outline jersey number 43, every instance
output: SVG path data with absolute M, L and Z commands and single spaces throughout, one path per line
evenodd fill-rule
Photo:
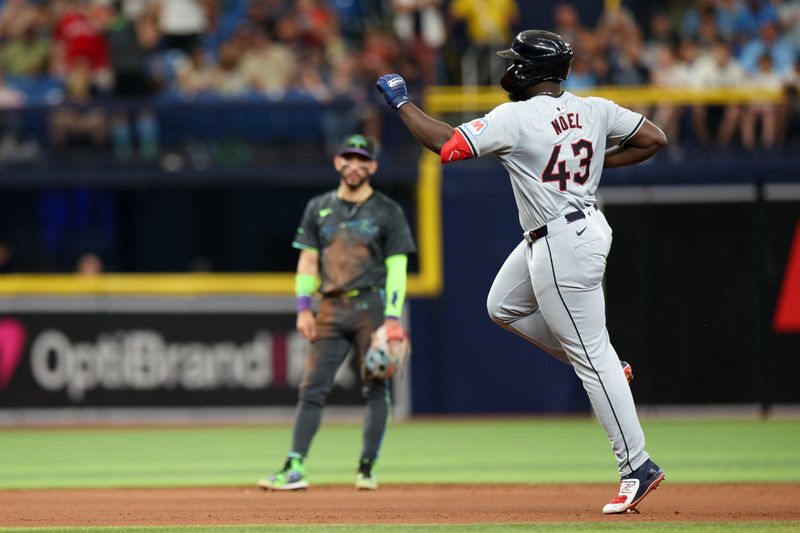
M 555 145 L 548 162 L 542 174 L 542 181 L 546 183 L 549 182 L 558 182 L 560 191 L 567 191 L 567 181 L 571 179 L 578 185 L 583 185 L 587 180 L 589 176 L 589 169 L 593 153 L 593 147 L 591 142 L 585 139 L 582 139 L 571 144 L 574 159 L 579 159 L 579 168 L 577 172 L 571 173 L 567 168 L 566 159 L 559 160 L 562 144 Z

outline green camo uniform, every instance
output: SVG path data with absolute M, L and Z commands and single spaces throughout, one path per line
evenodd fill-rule
M 369 346 L 371 333 L 383 323 L 385 312 L 395 297 L 389 294 L 388 306 L 384 293 L 387 272 L 386 258 L 415 252 L 415 246 L 407 220 L 400 205 L 376 190 L 363 204 L 355 204 L 338 199 L 335 190 L 313 198 L 308 204 L 293 244 L 298 249 L 318 249 L 321 284 L 319 291 L 322 297 L 316 320 L 318 337 L 313 343 L 300 389 L 298 413 L 293 436 L 292 453 L 305 457 L 319 425 L 325 400 L 333 385 L 335 374 L 344 361 L 351 347 L 355 348 L 356 355 L 362 360 Z M 373 461 L 377 458 L 389 413 L 390 395 L 388 380 L 366 378 L 362 390 L 368 404 L 361 458 Z

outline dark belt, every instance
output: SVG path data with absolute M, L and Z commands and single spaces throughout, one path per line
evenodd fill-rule
M 530 231 L 528 235 L 531 243 L 547 235 L 548 231 L 547 225 L 544 225 L 539 228 Z M 570 223 L 582 219 L 587 218 L 583 211 L 577 210 L 564 215 L 564 217 L 568 223 Z
M 323 298 L 344 299 L 351 299 L 363 295 L 380 291 L 380 287 L 369 287 L 371 288 L 359 289 L 354 289 L 349 291 L 332 293 L 323 294 L 322 296 Z

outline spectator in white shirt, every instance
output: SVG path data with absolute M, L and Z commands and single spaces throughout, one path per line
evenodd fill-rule
M 768 150 L 776 146 L 778 138 L 778 116 L 779 104 L 772 102 L 755 102 L 749 104 L 745 107 L 742 119 L 742 142 L 745 148 L 752 150 L 758 145 Z M 748 78 L 748 84 L 762 91 L 778 91 L 783 88 L 784 80 L 774 69 L 771 55 L 765 54 L 758 59 L 758 71 Z M 760 124 L 760 143 L 756 136 L 756 130 Z
M 745 74 L 743 68 L 733 56 L 731 46 L 724 39 L 716 39 L 709 52 L 697 60 L 689 69 L 689 78 L 693 86 L 699 88 L 715 88 L 738 87 L 744 84 Z M 709 123 L 720 122 L 716 132 L 716 141 L 720 147 L 724 147 L 728 145 L 736 132 L 742 111 L 741 105 L 729 104 L 722 106 L 705 106 L 699 105 L 693 107 L 693 116 L 695 128 L 701 144 L 707 144 L 711 137 Z
M 210 27 L 209 21 L 211 10 L 214 5 L 210 0 L 161 0 L 155 3 L 159 6 L 159 25 L 163 38 L 163 46 L 167 49 L 178 49 L 188 55 L 202 43 L 202 36 Z
M 662 45 L 653 50 L 655 60 L 651 66 L 651 81 L 654 86 L 671 88 L 680 87 L 685 87 L 689 85 L 689 69 L 687 64 L 676 56 L 676 54 L 670 46 Z M 683 107 L 675 104 L 663 103 L 657 105 L 653 116 L 653 122 L 661 128 L 670 140 L 674 140 L 667 149 L 679 147 L 677 142 L 680 131 L 680 119 L 683 113 Z

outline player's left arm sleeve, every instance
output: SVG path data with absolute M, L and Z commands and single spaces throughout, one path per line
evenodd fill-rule
M 406 289 L 408 255 L 416 251 L 415 245 L 407 219 L 399 204 L 391 201 L 390 208 L 390 214 L 385 221 L 384 232 L 383 251 L 385 259 L 386 273 L 386 299 L 385 316 L 391 318 L 398 318 L 402 312 Z
M 638 132 L 644 123 L 644 116 L 616 104 L 610 101 L 605 101 L 608 112 L 607 117 L 607 138 L 615 144 L 623 145 Z
M 403 210 L 399 204 L 392 202 L 388 208 L 390 213 L 384 222 L 382 230 L 383 234 L 383 251 L 384 257 L 390 257 L 394 255 L 408 255 L 416 252 L 416 246 L 407 219 Z
M 407 269 L 408 257 L 403 254 L 397 254 L 386 258 L 385 263 L 387 272 L 385 289 L 386 293 L 386 302 L 384 314 L 388 318 L 399 318 L 402 312 L 406 292 L 407 280 Z

